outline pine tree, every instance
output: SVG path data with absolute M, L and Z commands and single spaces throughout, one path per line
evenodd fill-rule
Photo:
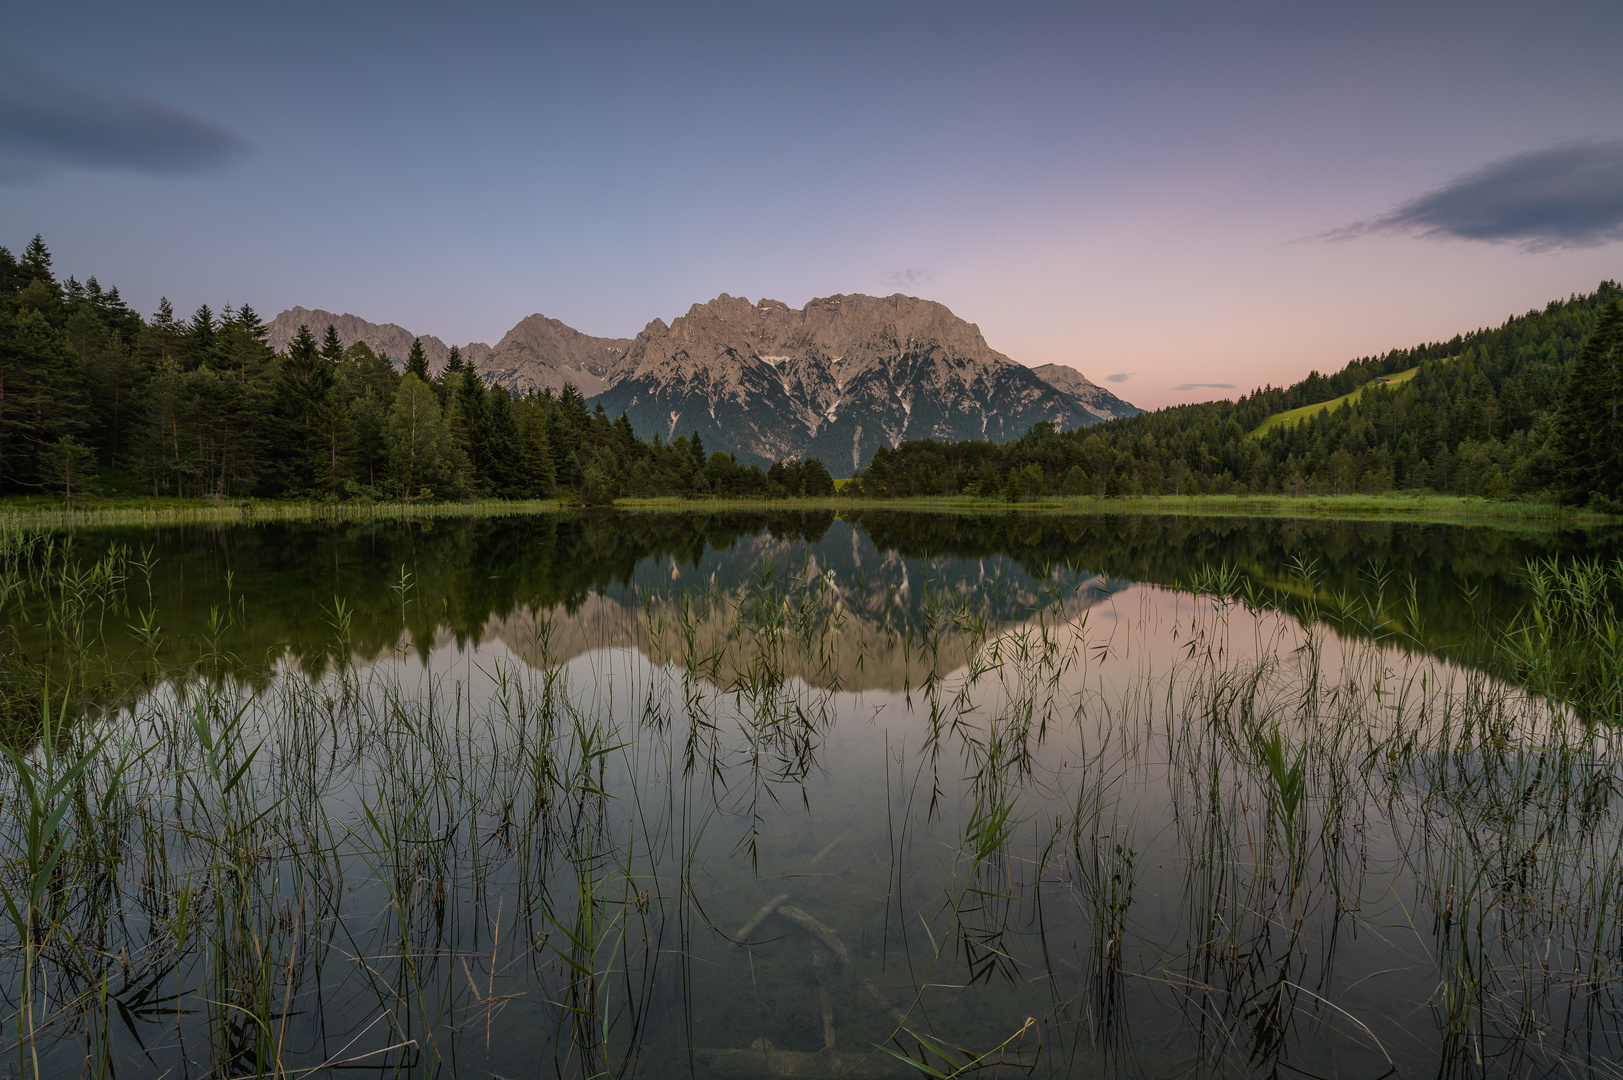
M 1579 504 L 1593 503 L 1609 511 L 1623 505 L 1623 307 L 1615 299 L 1607 305 L 1571 373 L 1558 418 L 1559 436 L 1555 474 L 1562 501 Z
M 234 374 L 239 384 L 245 386 L 262 372 L 275 355 L 267 343 L 268 329 L 251 306 L 244 304 L 222 324 L 215 344 L 219 369 Z
M 552 495 L 555 485 L 555 473 L 547 427 L 547 412 L 532 397 L 518 401 L 516 407 L 520 434 L 524 449 L 525 493 L 528 497 L 543 498 Z
M 410 347 L 405 363 L 405 373 L 414 375 L 427 385 L 431 380 L 426 355 L 422 347 L 420 338 L 414 338 Z
M 39 310 L 30 308 L 12 312 L 0 306 L 0 490 L 23 490 L 37 483 L 41 453 L 63 436 L 82 432 L 86 413 L 83 379 L 61 334 Z
M 487 390 L 481 428 L 479 435 L 488 491 L 500 498 L 522 498 L 532 495 L 525 444 L 512 408 L 511 398 L 505 388 L 497 386 Z
M 307 326 L 301 325 L 280 364 L 274 392 L 276 419 L 272 457 L 279 479 L 277 486 L 286 492 L 303 492 L 318 489 L 332 476 L 322 463 L 330 459 L 331 443 L 323 436 L 323 421 L 334 419 L 324 416 L 328 395 L 337 377 L 337 370 L 322 358 L 316 343 Z
M 216 336 L 218 328 L 213 312 L 206 303 L 198 307 L 186 329 L 184 342 L 185 370 L 192 370 L 205 366 L 214 366 Z
M 834 495 L 835 487 L 833 479 L 825 464 L 818 457 L 809 457 L 802 463 L 801 480 L 803 493 L 809 497 L 828 497 Z
M 175 318 L 172 306 L 166 297 L 160 297 L 159 308 L 149 325 L 149 330 L 158 349 L 158 358 L 161 362 L 169 357 L 184 329 Z
M 343 362 L 345 350 L 334 326 L 329 325 L 325 332 L 320 349 L 320 355 L 335 367 Z
M 488 492 L 492 488 L 493 473 L 487 411 L 487 394 L 482 381 L 470 370 L 463 367 L 452 373 L 448 367 L 443 379 L 448 401 L 447 420 L 454 444 L 468 459 L 472 468 L 472 481 L 475 488 Z
M 385 439 L 386 411 L 370 387 L 366 387 L 350 404 L 351 424 L 355 434 L 355 458 L 359 480 L 369 487 L 377 487 L 384 476 L 387 466 L 387 447 Z
M 20 262 L 21 275 L 25 280 L 45 282 L 54 288 L 57 284 L 52 269 L 52 257 L 40 234 L 36 233 L 28 245 Z
M 335 383 L 329 390 L 315 413 L 313 428 L 319 447 L 312 469 L 315 487 L 331 496 L 341 495 L 353 474 L 353 464 L 358 442 L 351 417 L 346 389 L 341 383 Z

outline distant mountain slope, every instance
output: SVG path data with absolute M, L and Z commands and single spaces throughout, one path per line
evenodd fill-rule
M 488 380 L 519 392 L 549 388 L 560 391 L 565 384 L 573 384 L 586 397 L 594 396 L 602 390 L 605 379 L 623 359 L 633 340 L 591 337 L 557 320 L 533 313 L 513 327 L 490 352 L 489 358 L 475 366 Z
M 670 325 L 656 319 L 634 340 L 622 364 L 610 374 L 599 400 L 612 415 L 624 411 L 640 435 L 666 437 L 697 431 L 710 449 L 727 449 L 746 462 L 766 462 L 792 456 L 819 456 L 840 474 L 862 467 L 879 447 L 894 447 L 909 439 L 1015 439 L 1037 421 L 1048 420 L 1064 431 L 1096 423 L 1101 417 L 1078 397 L 1056 387 L 987 345 L 979 330 L 939 303 L 906 296 L 843 295 L 811 300 L 800 310 L 767 298 L 756 304 L 724 294 L 709 303 L 696 305 Z
M 1075 368 L 1057 364 L 1047 364 L 1032 369 L 1034 374 L 1056 388 L 1075 397 L 1098 419 L 1105 420 L 1137 415 L 1144 411 L 1126 402 L 1090 381 Z
M 269 323 L 268 342 L 277 352 L 284 351 L 294 339 L 301 325 L 307 326 L 318 342 L 330 324 L 346 347 L 362 340 L 375 352 L 387 355 L 397 369 L 402 369 L 414 336 L 412 332 L 396 324 L 376 324 L 351 314 L 336 315 L 328 311 L 295 306 L 280 313 Z M 446 362 L 449 345 L 436 337 L 423 334 L 421 341 L 431 372 L 438 372 Z M 462 347 L 463 357 L 476 365 L 489 356 L 491 348 L 483 343 L 473 343 Z
M 766 298 L 756 304 L 724 294 L 666 325 L 656 318 L 634 339 L 592 337 L 539 313 L 523 319 L 492 348 L 479 342 L 462 347 L 463 355 L 486 380 L 519 393 L 574 385 L 586 398 L 596 397 L 612 416 L 624 411 L 641 437 L 699 433 L 709 449 L 730 451 L 745 463 L 767 463 L 789 457 L 819 456 L 840 476 L 864 466 L 876 450 L 916 438 L 1014 440 L 1040 420 L 1066 431 L 1140 411 L 1065 366 L 1028 369 L 989 347 L 978 329 L 940 304 L 912 297 L 845 295 L 812 300 L 801 310 Z M 375 324 L 355 316 L 295 306 L 270 322 L 269 343 L 283 351 L 304 324 L 319 338 L 331 324 L 345 345 L 362 340 L 401 367 L 414 335 L 396 324 Z M 420 337 L 432 373 L 444 368 L 449 346 L 435 336 Z
M 570 382 L 586 397 L 598 393 L 611 367 L 622 359 L 631 339 L 591 338 L 554 319 L 536 313 L 519 322 L 494 348 L 481 342 L 461 346 L 463 356 L 489 383 L 500 384 L 520 393 L 549 388 L 557 391 Z M 401 369 L 415 334 L 396 324 L 376 324 L 350 314 L 336 315 L 324 310 L 295 307 L 282 312 L 269 324 L 268 342 L 280 352 L 292 341 L 303 324 L 319 339 L 331 324 L 346 347 L 361 340 L 375 351 L 387 354 L 397 369 Z M 446 363 L 449 345 L 433 335 L 423 335 L 420 339 L 432 373 L 437 373 Z

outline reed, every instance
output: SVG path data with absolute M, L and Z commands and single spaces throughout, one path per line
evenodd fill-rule
M 1273 592 L 1231 566 L 1205 572 L 1175 599 L 1176 626 L 1097 618 L 1087 581 L 1060 567 L 1020 582 L 990 575 L 979 595 L 928 579 L 886 589 L 831 580 L 805 560 L 763 561 L 746 581 L 643 595 L 648 657 L 604 649 L 565 664 L 552 649 L 560 615 L 535 613 L 530 666 L 496 653 L 426 670 L 404 655 L 417 584 L 406 567 L 395 577 L 402 650 L 369 666 L 354 663 L 355 607 L 340 594 L 325 607 L 330 662 L 313 671 L 285 661 L 266 684 L 242 681 L 227 631 L 254 611 L 251 593 L 215 610 L 179 672 L 155 667 L 163 620 L 150 594 L 151 552 L 98 554 L 0 520 L 0 615 L 48 628 L 49 650 L 24 656 L 14 632 L 0 640 L 10 747 L 0 769 L 0 976 L 6 1068 L 33 1077 L 67 1072 L 300 1076 L 343 1067 L 435 1074 L 549 1064 L 560 1077 L 673 1075 L 699 1059 L 779 1077 L 814 1070 L 952 1076 L 989 1067 L 1051 1073 L 1423 1068 L 1465 1075 L 1602 1072 L 1619 1057 L 1623 868 L 1618 734 L 1600 720 L 1616 702 L 1616 662 L 1605 626 L 1623 576 L 1603 564 L 1529 567 L 1535 602 L 1481 657 L 1430 657 L 1414 648 L 1415 590 L 1373 566 L 1352 591 L 1327 597 L 1309 563 Z M 886 605 L 893 643 L 919 677 L 894 695 L 860 696 L 807 677 L 832 670 L 854 606 Z M 139 694 L 110 690 L 121 662 L 147 673 Z M 1019 620 L 1003 618 L 999 590 L 1024 590 Z M 854 757 L 846 739 L 882 746 L 877 763 Z M 856 770 L 863 792 L 834 784 L 833 769 Z M 763 910 L 739 949 L 735 929 Z M 128 626 L 138 649 L 111 648 Z

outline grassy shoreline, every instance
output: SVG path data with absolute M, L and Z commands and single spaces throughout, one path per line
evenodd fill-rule
M 1589 526 L 1619 523 L 1618 517 L 1541 502 L 1502 501 L 1444 495 L 1225 495 L 1128 497 L 1053 497 L 1013 503 L 967 496 L 882 499 L 842 497 L 807 499 L 621 498 L 614 505 L 615 511 L 695 513 L 781 511 L 883 511 L 970 514 L 1000 513 L 1173 515 L 1371 520 L 1388 519 L 1430 523 L 1475 523 L 1500 525 Z M 0 516 L 12 517 L 16 525 L 35 528 L 196 524 L 250 524 L 255 522 L 504 516 L 568 511 L 573 505 L 554 500 L 509 501 L 487 500 L 455 503 L 325 502 L 298 500 L 242 500 L 222 503 L 204 499 L 137 498 L 81 500 L 71 511 L 52 498 L 29 496 L 0 498 Z
M 1424 495 L 1328 495 L 1320 496 L 1242 495 L 1111 497 L 1082 496 L 1033 499 L 1011 504 L 1002 500 L 965 496 L 878 499 L 854 497 L 791 500 L 655 499 L 618 499 L 615 507 L 624 510 L 694 511 L 719 509 L 824 509 L 837 511 L 876 510 L 971 514 L 1001 513 L 1178 515 L 1338 519 L 1355 520 L 1389 519 L 1442 523 L 1533 523 L 1553 525 L 1598 525 L 1618 523 L 1620 518 L 1552 503 L 1489 500 L 1473 497 L 1428 494 Z
M 514 501 L 486 500 L 463 502 L 326 502 L 303 500 L 237 500 L 219 503 L 207 499 L 139 498 L 98 500 L 82 499 L 69 511 L 56 499 L 27 496 L 0 498 L 0 517 L 14 515 L 16 525 L 33 528 L 48 528 L 135 525 L 220 524 L 251 524 L 255 522 L 499 516 L 556 511 L 564 507 L 555 500 Z

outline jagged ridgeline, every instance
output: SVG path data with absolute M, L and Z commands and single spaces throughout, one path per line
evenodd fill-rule
M 977 328 L 938 303 L 905 296 L 844 295 L 812 300 L 799 310 L 774 300 L 749 301 L 724 294 L 670 323 L 655 319 L 634 339 L 595 338 L 537 313 L 520 322 L 494 348 L 478 342 L 460 348 L 460 356 L 489 382 L 520 393 L 573 386 L 612 416 L 624 413 L 639 439 L 669 441 L 684 433 L 746 465 L 817 456 L 840 476 L 866 465 L 876 450 L 916 438 L 1014 440 L 1040 420 L 1066 431 L 1139 411 L 1065 365 L 1028 369 L 989 347 Z M 269 343 L 280 351 L 290 346 L 299 326 L 334 326 L 340 338 L 400 357 L 413 339 L 402 327 L 294 307 L 271 322 Z M 448 361 L 450 348 L 435 337 L 420 341 L 431 371 L 439 372 Z
M 657 319 L 634 339 L 595 338 L 537 313 L 523 320 L 495 345 L 457 345 L 345 314 L 294 307 L 267 323 L 247 304 L 177 316 L 166 299 L 148 320 L 95 279 L 58 281 L 46 245 L 37 237 L 19 257 L 0 247 L 0 492 L 171 496 L 371 498 L 562 497 L 596 503 L 624 495 L 832 495 L 832 475 L 848 475 L 880 449 L 921 437 L 1012 439 L 1040 420 L 1067 429 L 1138 411 L 1069 369 L 1051 366 L 1047 380 L 989 348 L 976 328 L 938 304 L 906 297 L 835 296 L 796 310 L 771 300 L 753 304 L 724 295 L 667 324 Z
M 917 441 L 878 451 L 851 489 L 873 497 L 973 492 L 1012 500 L 1058 494 L 1102 495 L 1250 493 L 1339 494 L 1424 490 L 1490 498 L 1556 495 L 1565 501 L 1615 510 L 1623 499 L 1623 314 L 1619 284 L 1607 280 L 1594 290 L 1509 319 L 1501 326 L 1359 360 L 1328 376 L 1315 372 L 1288 388 L 1265 387 L 1238 399 L 1174 407 L 1064 433 L 1040 423 L 1016 441 Z

